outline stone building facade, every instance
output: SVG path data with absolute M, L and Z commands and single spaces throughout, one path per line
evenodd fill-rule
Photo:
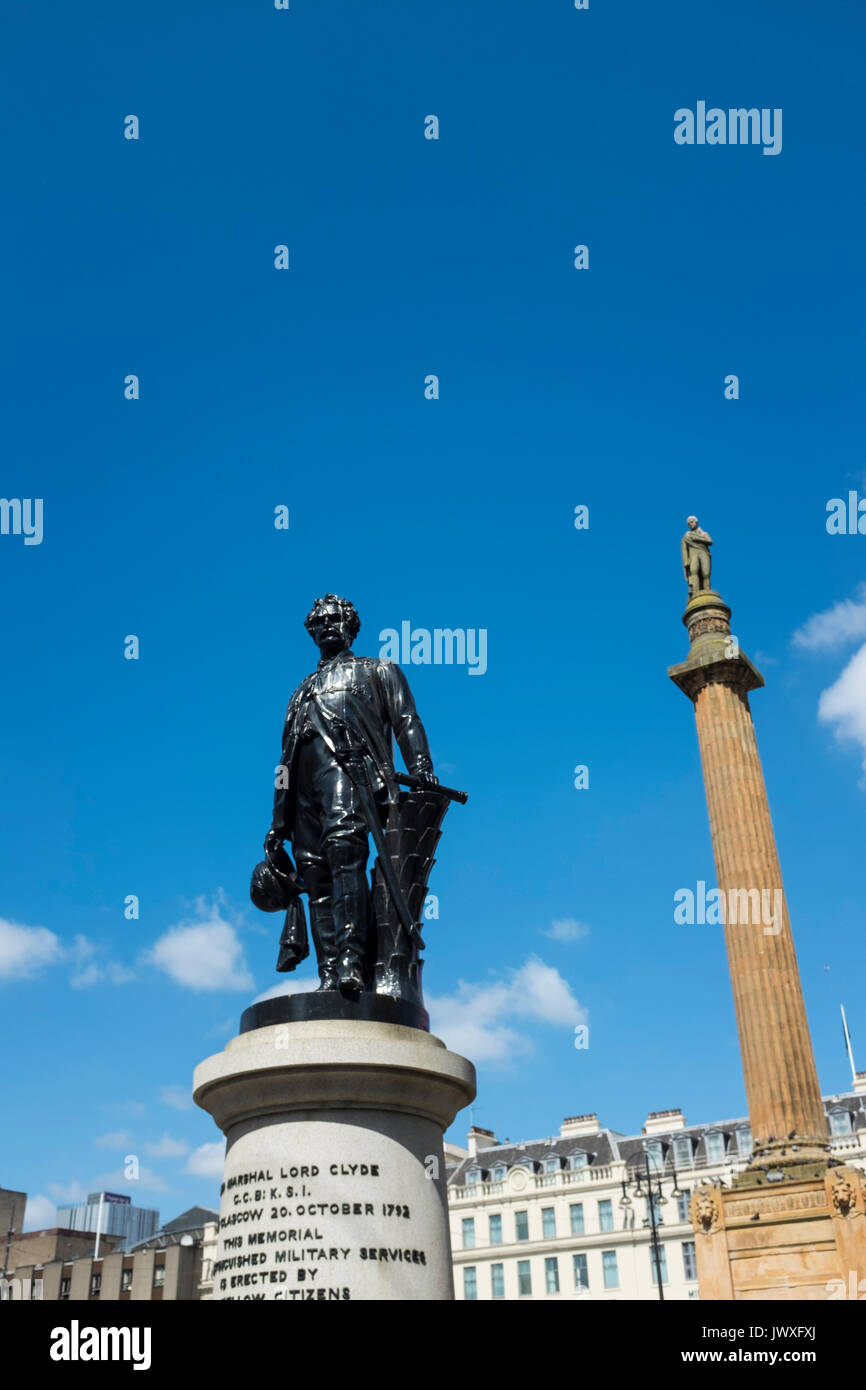
M 649 1165 L 654 1187 L 661 1180 L 663 1201 L 656 1209 L 663 1298 L 673 1300 L 698 1299 L 695 1233 L 689 1213 L 690 1197 L 702 1184 L 725 1189 L 746 1166 L 752 1153 L 752 1135 L 746 1118 L 689 1126 L 678 1109 L 650 1114 L 641 1135 L 622 1135 L 600 1125 L 595 1114 L 566 1119 L 555 1137 L 501 1144 L 489 1130 L 470 1130 L 468 1154 L 448 1168 L 448 1188 L 456 1299 L 461 1300 L 522 1299 L 650 1300 L 659 1298 L 645 1172 Z M 858 1074 L 857 1090 L 824 1098 L 833 1159 L 866 1171 L 866 1074 Z

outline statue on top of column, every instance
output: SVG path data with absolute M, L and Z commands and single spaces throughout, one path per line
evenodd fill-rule
M 697 517 L 690 515 L 687 519 L 688 529 L 682 538 L 681 547 L 682 561 L 690 599 L 701 592 L 710 590 L 711 561 L 710 548 L 712 539 L 709 534 L 700 528 Z

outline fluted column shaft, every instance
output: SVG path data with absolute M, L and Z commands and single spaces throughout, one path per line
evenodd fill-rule
M 725 934 L 752 1132 L 756 1142 L 765 1143 L 772 1136 L 782 1141 L 793 1131 L 800 1137 L 824 1137 L 826 1126 L 776 844 L 748 696 L 736 683 L 711 679 L 695 696 L 695 710 L 718 884 L 727 903 L 736 902 L 739 909 L 745 902 L 737 890 L 759 890 L 761 908 L 758 921 L 726 921 Z M 775 906 L 782 906 L 778 919 L 767 924 Z
M 770 1151 L 784 1163 L 812 1162 L 826 1153 L 828 1136 L 773 827 L 747 692 L 763 685 L 763 678 L 730 634 L 730 610 L 715 591 L 705 591 L 690 600 L 684 618 L 691 642 L 688 661 L 668 670 L 670 677 L 694 703 L 718 885 L 725 905 L 725 934 L 756 1164 Z

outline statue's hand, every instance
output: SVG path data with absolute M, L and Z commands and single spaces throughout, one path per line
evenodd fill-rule
M 267 833 L 264 843 L 264 848 L 266 856 L 270 857 L 275 854 L 282 848 L 283 842 L 285 837 L 272 827 Z
M 422 765 L 415 768 L 413 774 L 420 781 L 428 785 L 437 785 L 439 780 L 434 774 L 432 766 Z

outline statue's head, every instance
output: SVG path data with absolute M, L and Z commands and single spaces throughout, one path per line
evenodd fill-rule
M 316 600 L 305 621 L 305 626 L 324 655 L 335 653 L 351 645 L 361 626 L 360 620 L 354 605 L 348 600 L 333 594 L 328 594 Z
M 698 518 L 694 516 L 688 516 L 687 519 L 687 525 L 690 530 L 695 530 L 698 526 Z

